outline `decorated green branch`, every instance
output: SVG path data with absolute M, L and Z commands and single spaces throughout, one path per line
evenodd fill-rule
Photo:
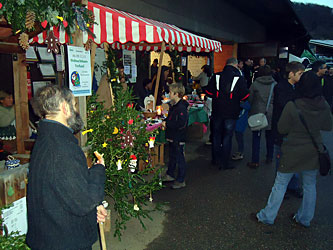
M 143 218 L 150 218 L 149 213 L 153 210 L 147 208 L 149 203 L 153 201 L 153 193 L 162 187 L 159 170 L 152 165 L 153 148 L 155 140 L 155 136 L 154 132 L 148 132 L 140 112 L 135 109 L 131 92 L 115 88 L 115 95 L 114 106 L 109 109 L 104 108 L 102 103 L 97 102 L 97 96 L 92 96 L 88 102 L 87 130 L 82 133 L 87 133 L 88 139 L 88 143 L 91 147 L 91 157 L 96 149 L 99 153 L 104 154 L 107 180 L 105 189 L 106 195 L 112 198 L 117 217 L 112 219 L 116 224 L 116 229 L 114 235 L 120 238 L 122 230 L 126 229 L 126 222 L 133 218 L 138 218 L 144 228 Z M 119 84 L 115 80 L 112 85 Z M 139 171 L 139 161 L 141 168 Z

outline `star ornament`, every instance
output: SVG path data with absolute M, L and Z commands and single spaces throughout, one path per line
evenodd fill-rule
M 105 148 L 106 148 L 108 144 L 105 142 L 101 145 Z

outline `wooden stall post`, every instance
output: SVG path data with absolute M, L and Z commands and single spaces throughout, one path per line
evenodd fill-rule
M 162 63 L 164 54 L 166 47 L 165 48 L 165 43 L 163 40 L 162 44 L 160 57 L 159 62 L 159 66 L 157 74 L 155 89 L 154 95 L 155 103 L 157 103 L 157 99 L 159 86 L 161 74 Z M 156 105 L 155 106 L 156 108 Z
M 17 59 L 13 61 L 14 86 L 15 102 L 16 127 L 16 136 L 17 148 L 18 154 L 25 154 L 24 140 L 29 139 L 29 116 L 28 101 L 27 78 L 27 68 L 25 62 L 26 58 L 25 54 L 17 54 Z
M 94 43 L 92 43 L 91 50 L 91 72 L 92 82 L 93 80 L 94 69 L 95 63 L 96 51 L 97 45 Z
M 85 128 L 87 124 L 87 116 L 86 97 L 84 96 L 79 96 L 81 97 L 76 97 L 76 101 L 80 115 L 84 123 Z M 83 36 L 82 31 L 78 28 L 77 27 L 74 36 L 74 46 L 83 47 Z M 77 136 L 79 140 L 81 148 L 82 146 L 83 148 L 86 144 L 87 140 L 87 135 L 82 135 L 82 133 L 79 133 Z M 82 1 L 82 4 L 84 4 L 84 1 Z
M 111 106 L 115 105 L 114 104 L 114 99 L 113 92 L 112 88 L 111 81 L 109 81 L 110 94 L 111 96 L 110 95 L 111 101 Z M 104 48 L 106 61 L 108 59 L 108 55 L 109 45 L 108 43 L 104 42 Z M 111 73 L 109 68 L 107 68 L 107 75 L 109 79 L 111 78 Z

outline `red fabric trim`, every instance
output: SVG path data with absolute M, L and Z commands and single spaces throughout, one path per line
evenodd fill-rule
M 248 98 L 250 94 L 247 94 L 242 100 L 241 98 L 242 101 Z
M 230 95 L 230 99 L 234 98 L 233 97 L 233 93 L 231 91 Z
M 218 99 L 219 95 L 219 92 L 217 91 L 216 96 Z
M 207 94 L 212 95 L 214 94 L 210 92 L 206 90 L 205 90 Z

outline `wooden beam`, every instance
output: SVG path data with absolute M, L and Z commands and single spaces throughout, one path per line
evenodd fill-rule
M 161 74 L 161 70 L 162 66 L 163 58 L 165 51 L 165 43 L 163 40 L 162 44 L 160 57 L 159 62 L 159 66 L 157 74 L 156 82 L 155 87 L 154 97 L 156 105 L 155 106 L 156 108 L 157 104 L 157 99 L 159 86 Z
M 110 96 L 111 100 L 111 106 L 115 105 L 114 104 L 114 99 L 112 87 L 111 80 L 110 82 L 111 77 L 111 73 L 109 68 L 107 68 L 107 74 L 109 81 Z M 108 60 L 108 56 L 109 44 L 105 42 L 104 41 L 104 46 L 105 56 L 106 60 Z
M 87 124 L 87 114 L 86 101 L 86 97 L 84 96 L 79 96 L 81 97 L 76 97 L 76 104 L 77 102 L 79 112 L 82 119 L 86 128 Z M 76 28 L 76 31 L 74 35 L 74 46 L 83 47 L 83 36 L 82 31 L 78 28 Z M 81 148 L 82 146 L 83 148 L 86 144 L 87 140 L 87 135 L 82 135 L 82 133 L 79 133 L 77 136 L 79 140 Z
M 17 150 L 19 154 L 24 154 L 26 153 L 24 145 L 24 140 L 29 139 L 29 118 L 28 101 L 27 78 L 27 70 L 25 62 L 26 59 L 25 54 L 17 54 L 17 60 L 13 62 L 14 87 L 15 99 L 16 128 L 16 132 Z
M 95 62 L 96 52 L 97 44 L 93 42 L 91 48 L 91 72 L 92 82 L 93 80 L 94 68 Z

